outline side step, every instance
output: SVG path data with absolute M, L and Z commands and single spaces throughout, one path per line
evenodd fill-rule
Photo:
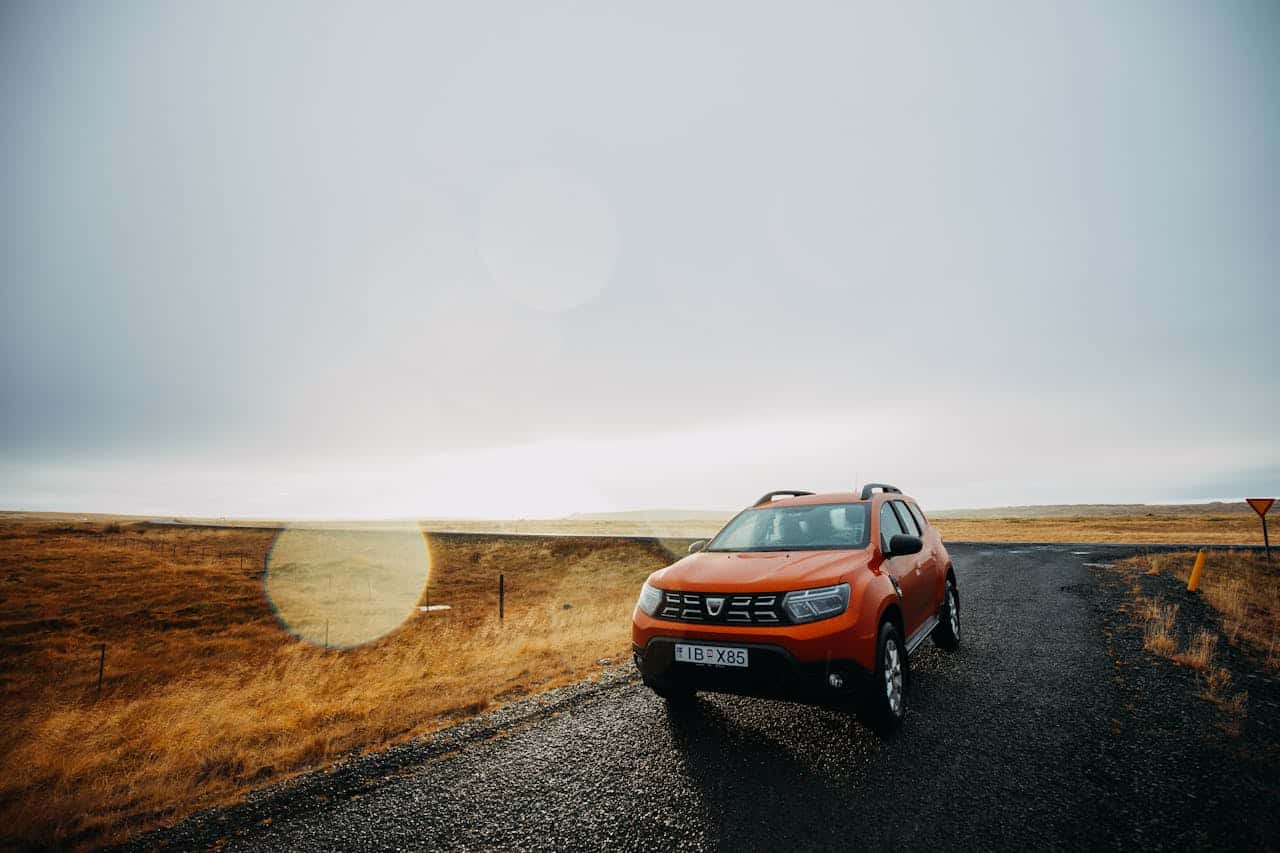
M 934 628 L 938 625 L 940 620 L 937 615 L 932 615 L 907 641 L 906 646 L 908 655 L 914 652 L 917 647 L 929 636 Z

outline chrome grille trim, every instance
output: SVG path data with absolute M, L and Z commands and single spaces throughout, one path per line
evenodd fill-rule
M 781 593 L 751 594 L 690 593 L 679 591 L 664 591 L 662 605 L 655 615 L 659 618 L 675 621 L 710 623 L 775 625 L 788 622 L 781 608 Z M 708 595 L 724 599 L 723 608 L 718 615 L 712 616 L 706 608 L 705 599 Z

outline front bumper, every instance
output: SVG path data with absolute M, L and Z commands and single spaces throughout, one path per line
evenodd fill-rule
M 644 647 L 633 645 L 633 659 L 645 682 L 661 686 L 742 695 L 792 699 L 800 701 L 830 701 L 845 698 L 861 689 L 869 679 L 867 671 L 857 661 L 847 658 L 827 658 L 820 661 L 802 662 L 783 646 L 775 644 L 733 641 L 713 643 L 720 645 L 731 645 L 749 650 L 749 667 L 708 666 L 675 661 L 675 643 L 698 643 L 691 638 L 656 636 L 649 639 Z M 832 686 L 832 674 L 839 676 L 840 687 Z
M 829 661 L 852 661 L 863 671 L 874 670 L 878 625 L 875 618 L 862 618 L 857 602 L 852 602 L 849 610 L 839 616 L 807 623 L 769 626 L 760 625 L 699 624 L 655 618 L 637 608 L 633 611 L 632 646 L 645 651 L 652 642 L 659 640 L 730 645 L 744 647 L 773 647 L 801 671 L 824 671 Z

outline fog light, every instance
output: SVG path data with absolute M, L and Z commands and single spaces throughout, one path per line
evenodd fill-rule
M 830 673 L 828 676 L 828 684 L 834 689 L 841 689 L 844 685 L 844 679 L 842 675 L 838 673 Z

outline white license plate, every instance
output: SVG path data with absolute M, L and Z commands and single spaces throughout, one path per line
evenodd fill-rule
M 676 643 L 675 648 L 675 661 L 680 662 L 715 666 L 748 667 L 748 650 L 744 648 Z

